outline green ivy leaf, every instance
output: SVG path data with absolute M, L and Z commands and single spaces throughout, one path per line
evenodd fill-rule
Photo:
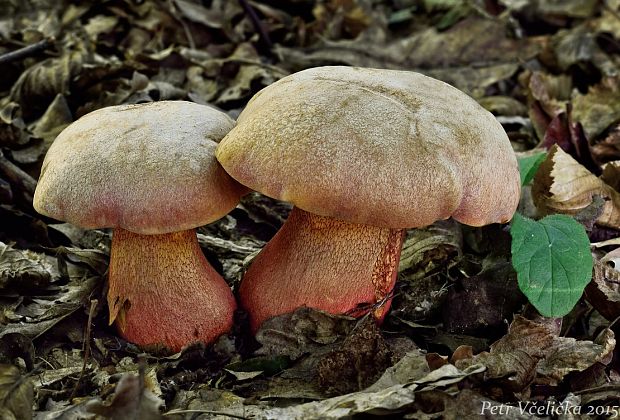
M 522 186 L 526 185 L 531 182 L 539 167 L 546 157 L 547 154 L 543 152 L 533 155 L 517 159 L 519 167 L 521 183 Z
M 510 231 L 512 238 L 512 263 L 517 273 L 519 288 L 542 315 L 550 317 L 560 317 L 570 312 L 581 296 L 585 287 L 591 279 L 593 264 L 588 237 L 583 226 L 567 215 L 550 215 L 536 222 L 517 213 L 513 219 Z

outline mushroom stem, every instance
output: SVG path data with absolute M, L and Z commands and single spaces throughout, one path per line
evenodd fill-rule
M 254 332 L 267 319 L 306 306 L 337 314 L 349 314 L 359 317 L 371 310 L 378 321 L 382 320 L 390 306 L 391 300 L 388 296 L 395 284 L 404 230 L 348 223 L 328 217 L 319 216 L 294 207 L 284 225 L 254 260 L 243 278 L 239 292 L 241 305 L 249 312 L 251 326 Z M 379 302 L 383 302 L 379 307 L 373 306 Z
M 200 249 L 194 229 L 158 235 L 140 235 L 117 227 L 113 234 L 110 260 L 108 301 L 111 323 L 115 321 L 122 336 L 128 340 L 141 346 L 162 345 L 175 352 L 191 342 L 201 341 L 209 343 L 231 329 L 233 322 L 233 314 L 236 307 L 232 292 L 224 280 L 209 264 Z

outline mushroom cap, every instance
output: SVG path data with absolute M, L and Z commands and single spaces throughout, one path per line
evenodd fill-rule
M 494 116 L 461 91 L 441 81 L 413 72 L 335 66 L 314 68 L 290 75 L 263 89 L 253 97 L 239 117 L 236 125 L 219 144 L 215 155 L 229 174 L 241 183 L 270 197 L 290 202 L 306 211 L 351 222 L 394 228 L 420 227 L 451 216 L 464 223 L 476 226 L 508 221 L 516 210 L 520 191 L 520 179 L 516 158 L 506 134 Z
M 162 101 L 145 104 L 112 106 L 89 113 L 73 123 L 59 134 L 46 155 L 34 197 L 34 207 L 39 213 L 87 228 L 120 227 L 138 234 L 160 234 L 189 229 L 215 221 L 229 212 L 247 190 L 228 176 L 213 156 L 217 143 L 234 125 L 234 121 L 225 114 L 210 107 L 182 101 Z

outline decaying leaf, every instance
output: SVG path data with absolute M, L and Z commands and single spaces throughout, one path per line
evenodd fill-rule
M 59 248 L 58 264 L 51 265 L 53 272 L 52 279 L 57 280 L 47 288 L 30 288 L 25 295 L 30 296 L 14 308 L 4 311 L 5 324 L 0 331 L 0 336 L 11 333 L 19 333 L 31 338 L 35 338 L 73 313 L 87 303 L 88 299 L 97 286 L 102 286 L 102 280 L 101 276 L 107 268 L 106 255 L 100 251 L 65 248 Z
M 90 401 L 85 404 L 85 411 L 103 416 L 110 419 L 117 420 L 129 419 L 132 420 L 162 420 L 166 418 L 160 414 L 160 408 L 163 404 L 163 401 L 145 387 L 143 382 L 139 376 L 131 374 L 125 374 L 120 379 L 110 402 L 106 403 L 96 400 Z
M 462 255 L 463 238 L 460 225 L 451 219 L 444 221 L 439 221 L 425 228 L 409 230 L 405 237 L 401 253 L 396 294 L 391 311 L 400 318 L 411 321 L 428 317 L 438 313 L 447 293 L 445 277 L 438 275 L 458 263 Z
M 524 298 L 518 287 L 515 273 L 509 261 L 489 258 L 485 263 L 483 270 L 475 275 L 459 279 L 448 291 L 443 309 L 443 318 L 446 331 L 453 333 L 490 337 L 505 328 L 505 320 L 509 319 L 523 302 Z
M 32 293 L 48 284 L 60 276 L 56 267 L 53 263 L 53 259 L 45 255 L 26 250 L 19 250 L 0 242 L 0 290 L 5 289 L 10 289 L 14 292 L 17 290 L 24 290 L 28 293 Z
M 615 337 L 613 331 L 609 329 L 605 329 L 594 341 L 582 340 L 578 340 L 568 337 L 559 337 L 555 339 L 553 344 L 544 358 L 537 367 L 537 373 L 539 374 L 559 381 L 565 377 L 568 373 L 576 371 L 582 371 L 590 367 L 596 363 L 600 363 L 606 365 L 610 363 L 612 358 L 616 343 Z
M 0 337 L 6 334 L 13 333 L 19 333 L 31 338 L 36 338 L 67 317 L 76 311 L 84 305 L 86 300 L 98 283 L 98 278 L 91 277 L 81 282 L 77 282 L 59 289 L 56 294 L 49 297 L 41 298 L 30 301 L 26 304 L 20 306 L 13 313 L 9 314 L 10 320 L 0 332 Z
M 391 353 L 374 320 L 367 317 L 344 341 L 338 348 L 333 350 L 321 358 L 317 365 L 318 384 L 327 395 L 340 395 L 349 392 L 358 391 L 368 386 L 377 380 L 381 375 L 391 364 Z
M 451 220 L 437 222 L 427 228 L 415 229 L 408 231 L 403 244 L 399 266 L 399 280 L 412 282 L 429 275 L 440 268 L 445 269 L 445 263 L 455 264 L 462 253 L 462 235 L 459 224 Z
M 620 272 L 615 269 L 604 262 L 595 259 L 594 264 L 594 272 L 593 279 L 584 291 L 586 298 L 595 309 L 602 315 L 609 320 L 613 320 L 620 315 Z
M 20 106 L 13 101 L 3 105 L 0 111 L 0 147 L 18 148 L 28 143 L 30 137 L 23 119 L 22 118 Z
M 17 162 L 25 164 L 35 163 L 41 161 L 55 138 L 65 127 L 73 121 L 70 109 L 65 97 L 61 94 L 58 94 L 48 107 L 43 116 L 30 126 L 30 130 L 32 134 L 38 141 L 25 148 L 21 148 L 13 151 L 12 156 Z
M 534 201 L 539 210 L 545 214 L 555 213 L 574 214 L 587 207 L 592 201 L 594 195 L 598 195 L 606 199 L 601 216 L 597 219 L 597 223 L 603 226 L 620 229 L 620 194 L 589 171 L 568 154 L 557 146 L 553 146 L 549 151 L 548 155 L 541 165 L 534 179 L 532 190 Z
M 32 406 L 34 398 L 34 391 L 33 386 L 29 378 L 22 376 L 18 368 L 11 365 L 0 365 L 0 418 L 10 420 L 27 420 L 32 418 Z
M 449 0 L 340 0 L 248 1 L 258 20 L 237 1 L 208 0 L 72 2 L 48 0 L 0 1 L 0 156 L 0 241 L 0 266 L 0 361 L 37 370 L 25 379 L 16 368 L 0 369 L 0 418 L 160 418 L 161 397 L 168 403 L 166 418 L 342 418 L 380 416 L 424 419 L 480 417 L 481 407 L 505 411 L 505 418 L 537 419 L 517 405 L 554 394 L 569 406 L 617 404 L 618 364 L 608 363 L 616 344 L 612 332 L 603 329 L 595 341 L 557 337 L 558 330 L 515 318 L 508 334 L 489 349 L 489 343 L 518 309 L 514 279 L 502 270 L 480 270 L 490 253 L 503 259 L 508 235 L 497 226 L 487 229 L 465 228 L 450 220 L 407 232 L 392 309 L 380 329 L 350 318 L 325 314 L 305 308 L 266 323 L 257 336 L 261 349 L 241 326 L 211 346 L 197 345 L 169 358 L 146 357 L 148 373 L 141 378 L 120 376 L 136 369 L 136 347 L 120 339 L 106 323 L 104 289 L 110 243 L 109 231 L 84 230 L 67 224 L 55 225 L 33 212 L 31 200 L 42 158 L 58 133 L 76 118 L 107 105 L 165 100 L 187 100 L 220 106 L 234 118 L 254 93 L 286 74 L 312 66 L 339 64 L 418 71 L 459 87 L 499 118 L 516 150 L 526 151 L 542 139 L 544 148 L 557 143 L 583 166 L 557 156 L 548 163 L 548 191 L 543 191 L 541 213 L 566 212 L 589 222 L 597 219 L 590 235 L 618 235 L 617 196 L 620 185 L 620 116 L 618 80 L 620 29 L 620 0 L 509 0 L 487 1 Z M 227 217 L 198 229 L 201 248 L 230 284 L 236 287 L 248 262 L 280 228 L 292 206 L 251 193 Z M 620 314 L 619 277 L 611 265 L 620 262 L 619 251 L 594 251 L 599 261 L 586 295 L 595 310 L 565 320 L 574 323 L 568 335 L 583 338 L 603 328 Z M 90 353 L 82 379 L 83 337 L 89 299 L 100 299 L 92 314 Z M 4 54 L 37 43 L 51 35 L 56 41 L 27 56 L 3 62 Z M 525 188 L 522 208 L 531 216 L 538 215 Z M 326 393 L 357 392 L 324 400 Z M 236 324 L 243 326 L 244 309 L 240 307 Z M 7 383 L 15 393 L 2 401 Z
M 461 381 L 467 377 L 484 371 L 484 367 L 477 365 L 473 365 L 461 371 L 451 364 L 447 364 L 440 368 L 431 372 L 407 385 L 396 385 L 374 392 L 358 392 L 328 399 L 322 401 L 303 404 L 286 408 L 277 408 L 266 410 L 263 415 L 267 419 L 280 419 L 284 418 L 291 419 L 336 419 L 349 418 L 355 414 L 371 413 L 376 414 L 384 412 L 395 412 L 411 405 L 416 399 L 415 392 L 423 390 L 427 391 L 444 387 L 448 387 Z
M 590 147 L 593 158 L 598 162 L 607 162 L 620 159 L 620 124 L 615 124 L 610 127 L 607 133 L 601 140 L 595 143 Z
M 60 57 L 47 59 L 28 68 L 20 77 L 11 90 L 11 99 L 21 105 L 25 117 L 29 118 L 44 110 L 57 94 L 67 94 L 73 77 L 79 74 L 83 66 L 89 59 L 89 52 L 84 42 L 75 37 L 73 49 Z
M 388 368 L 377 381 L 366 389 L 367 392 L 372 392 L 387 388 L 396 385 L 402 385 L 409 384 L 431 372 L 425 354 L 420 350 L 415 350 L 405 354 L 395 365 Z
M 349 357 L 353 357 L 354 349 L 343 346 L 347 337 L 356 331 L 357 320 L 346 316 L 334 315 L 304 307 L 292 313 L 279 316 L 264 322 L 255 338 L 263 345 L 254 353 L 260 356 L 277 357 L 286 357 L 293 362 L 289 368 L 263 385 L 265 389 L 261 393 L 261 398 L 290 398 L 294 399 L 305 398 L 316 399 L 325 397 L 325 391 L 333 382 L 327 367 L 331 364 L 339 364 L 342 354 L 335 354 L 340 350 L 349 351 Z M 349 371 L 350 376 L 339 386 L 350 387 L 353 382 L 357 387 L 355 372 Z M 359 361 L 365 357 L 369 360 L 374 360 L 373 354 L 368 354 L 369 348 L 364 346 L 359 355 Z M 319 386 L 321 372 L 318 367 L 322 362 L 325 388 Z M 340 392 L 334 387 L 331 392 Z
M 470 359 L 462 359 L 456 362 L 456 366 L 461 369 L 472 364 L 484 364 L 487 368 L 486 377 L 490 379 L 502 380 L 503 385 L 516 392 L 523 390 L 537 375 L 541 375 L 551 380 L 559 381 L 570 372 L 583 370 L 597 363 L 608 364 L 611 360 L 611 356 L 615 346 L 615 340 L 613 332 L 607 328 L 595 342 L 584 340 L 578 341 L 573 338 L 557 336 L 550 327 L 519 316 L 511 323 L 508 334 L 493 344 L 489 352 L 483 352 Z
M 172 416 L 176 413 L 182 415 L 188 410 L 195 414 L 202 413 L 213 419 L 220 420 L 225 420 L 238 417 L 245 418 L 265 418 L 262 414 L 265 409 L 268 408 L 268 404 L 260 405 L 250 404 L 243 398 L 230 391 L 212 388 L 208 386 L 202 385 L 195 389 L 189 390 L 180 390 L 171 405 L 171 410 L 165 413 L 166 417 Z
M 573 100 L 573 115 L 574 119 L 583 125 L 585 132 L 589 139 L 593 139 L 597 137 L 613 123 L 620 121 L 620 78 L 605 78 L 597 85 L 590 88 L 586 95 L 576 94 Z
M 256 335 L 256 340 L 263 345 L 257 353 L 261 355 L 281 355 L 288 356 L 294 360 L 307 353 L 312 353 L 326 344 L 332 344 L 345 338 L 353 329 L 357 321 L 353 318 L 340 315 L 334 315 L 305 307 L 300 307 L 292 313 L 272 318 L 264 322 Z
M 565 109 L 565 102 L 570 99 L 572 88 L 572 81 L 569 76 L 564 74 L 556 75 L 549 74 L 538 71 L 533 71 L 529 77 L 528 82 L 529 93 L 532 100 L 538 101 L 541 107 L 551 119 Z M 544 133 L 544 130 L 538 134 L 541 139 Z

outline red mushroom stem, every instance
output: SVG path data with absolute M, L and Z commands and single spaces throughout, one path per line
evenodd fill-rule
M 230 330 L 236 305 L 230 289 L 224 280 L 210 265 L 200 249 L 194 229 L 158 235 L 140 235 L 117 227 L 113 233 L 110 261 L 108 301 L 111 324 L 115 319 L 121 335 L 129 341 L 141 346 L 160 344 L 173 351 L 180 351 L 183 346 L 198 341 L 209 343 Z
M 250 313 L 250 323 L 254 333 L 265 320 L 278 315 L 294 311 L 298 307 L 306 306 L 337 314 L 349 314 L 360 316 L 369 311 L 368 307 L 384 301 L 382 306 L 374 308 L 373 314 L 377 320 L 381 321 L 389 309 L 391 298 L 386 298 L 394 287 L 404 234 L 404 230 L 349 223 L 331 218 L 313 214 L 294 207 L 284 225 L 254 260 L 243 278 L 239 292 L 241 305 Z

